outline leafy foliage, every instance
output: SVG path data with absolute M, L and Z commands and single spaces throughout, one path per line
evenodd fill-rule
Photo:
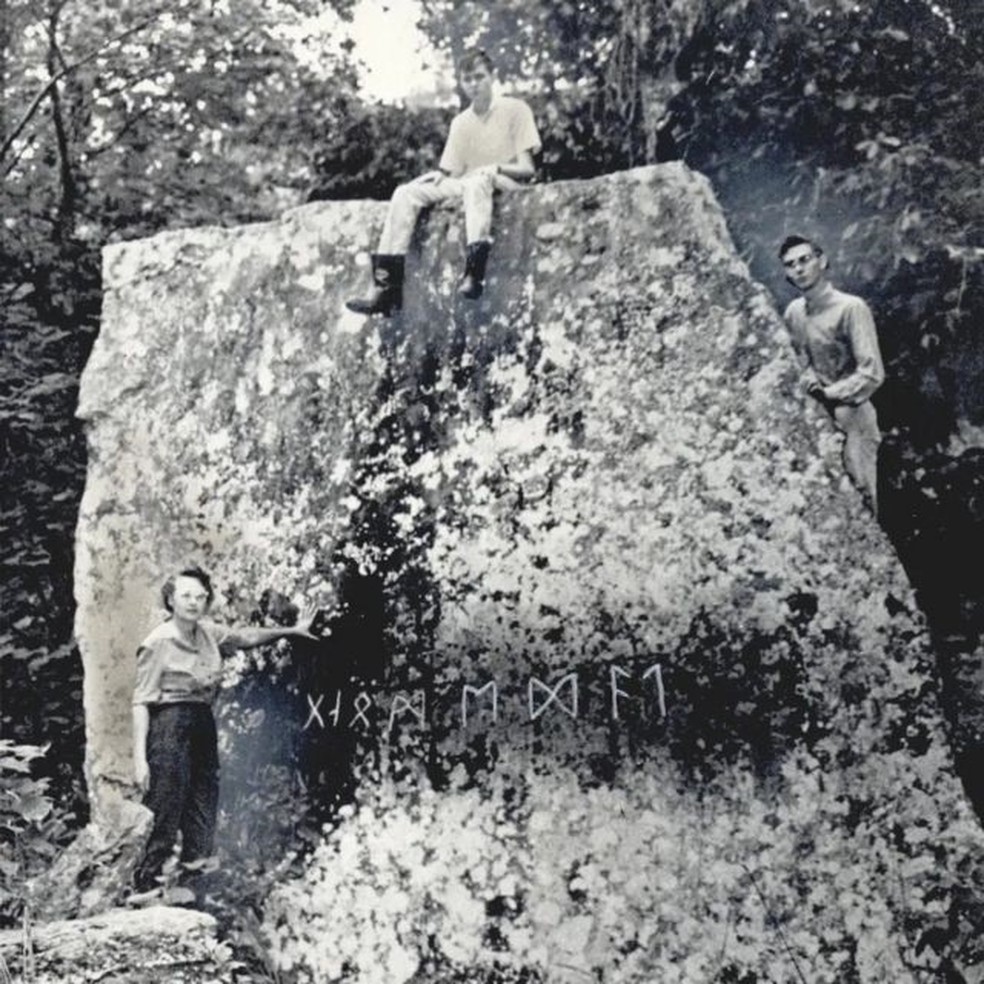
M 315 2 L 213 4 L 195 1 L 80 4 L 72 0 L 23 0 L 0 5 L 0 103 L 0 163 L 5 177 L 0 192 L 0 302 L 2 306 L 0 440 L 3 475 L 0 512 L 3 533 L 0 642 L 3 662 L 2 732 L 25 741 L 52 741 L 46 768 L 61 768 L 66 791 L 80 772 L 82 748 L 81 666 L 72 642 L 72 540 L 85 472 L 85 439 L 73 419 L 78 379 L 97 330 L 101 303 L 99 248 L 105 242 L 147 234 L 168 226 L 245 222 L 299 199 L 308 179 L 308 160 L 317 135 L 333 125 L 340 95 L 355 86 L 344 52 L 322 58 L 319 74 L 300 61 L 307 21 L 323 7 Z M 332 6 L 344 16 L 351 3 L 340 0 Z
M 2 244 L 5 280 L 0 288 L 5 294 L 3 335 L 0 339 L 0 388 L 6 394 L 0 406 L 0 434 L 4 479 L 0 493 L 0 527 L 3 533 L 0 609 L 5 617 L 0 630 L 0 658 L 3 662 L 0 703 L 1 733 L 29 742 L 51 741 L 52 751 L 43 764 L 54 775 L 58 770 L 60 791 L 78 790 L 82 754 L 81 665 L 72 641 L 72 536 L 84 478 L 85 461 L 84 440 L 73 418 L 79 375 L 93 337 L 99 304 L 95 251 L 78 244 L 61 255 L 46 243 L 28 239 L 17 245 L 9 238 Z
M 778 218 L 766 217 L 764 224 L 772 247 L 784 213 L 813 219 L 814 232 L 825 233 L 844 276 L 868 285 L 891 274 L 902 260 L 916 261 L 943 242 L 959 245 L 974 242 L 980 235 L 981 197 L 966 168 L 975 164 L 981 123 L 964 98 L 980 81 L 979 35 L 957 19 L 959 10 L 926 3 L 895 0 L 870 5 L 834 4 L 821 7 L 806 3 L 736 7 L 727 16 L 707 20 L 680 53 L 676 68 L 687 85 L 673 105 L 686 132 L 686 158 L 714 175 L 726 195 L 756 196 L 755 180 L 771 172 L 778 180 L 766 180 L 756 199 Z
M 45 756 L 47 749 L 30 745 L 18 745 L 8 739 L 0 739 L 0 927 L 10 927 L 20 916 L 25 900 L 25 884 L 28 879 L 44 870 L 71 837 L 75 818 L 52 798 L 49 779 L 33 777 L 33 764 Z
M 381 103 L 370 107 L 353 100 L 348 103 L 340 125 L 318 141 L 314 165 L 316 178 L 310 199 L 388 198 L 397 185 L 436 167 L 451 116 L 447 111 L 431 108 L 408 109 Z

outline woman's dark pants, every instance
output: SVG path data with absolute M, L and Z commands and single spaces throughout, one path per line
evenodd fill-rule
M 138 892 L 153 888 L 164 864 L 171 854 L 179 832 L 182 838 L 181 861 L 185 864 L 212 855 L 216 822 L 218 789 L 218 761 L 216 728 L 210 706 L 203 703 L 182 703 L 150 705 L 147 754 L 150 775 L 148 792 L 143 803 L 154 813 L 154 824 L 144 855 L 135 872 L 135 885 Z

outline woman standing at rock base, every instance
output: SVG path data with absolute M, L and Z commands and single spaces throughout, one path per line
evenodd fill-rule
M 285 637 L 318 638 L 311 633 L 312 617 L 303 617 L 297 626 L 268 628 L 251 627 L 223 628 L 204 621 L 215 595 L 210 579 L 200 567 L 188 567 L 168 579 L 162 587 L 162 602 L 170 616 L 146 637 L 137 650 L 137 670 L 133 701 L 134 769 L 136 782 L 155 818 L 143 857 L 135 870 L 135 894 L 130 901 L 137 903 L 154 896 L 163 866 L 181 833 L 181 863 L 187 867 L 212 855 L 217 813 L 218 787 L 217 733 L 212 708 L 219 689 L 222 654 L 260 646 Z

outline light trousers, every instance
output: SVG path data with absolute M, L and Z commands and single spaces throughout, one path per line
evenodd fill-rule
M 875 409 L 869 400 L 855 406 L 844 404 L 835 405 L 832 409 L 835 422 L 845 436 L 843 455 L 845 469 L 854 484 L 868 497 L 872 510 L 877 514 L 877 458 L 881 437 Z
M 399 186 L 391 198 L 378 249 L 379 254 L 403 254 L 407 251 L 420 213 L 423 209 L 448 200 L 463 200 L 467 244 L 491 238 L 494 192 L 500 183 L 492 172 L 477 171 L 459 178 L 445 177 L 435 180 L 418 179 Z

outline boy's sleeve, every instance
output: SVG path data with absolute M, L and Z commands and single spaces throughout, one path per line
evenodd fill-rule
M 154 640 L 147 640 L 137 649 L 137 657 L 136 678 L 132 700 L 132 704 L 146 704 L 158 702 L 160 698 L 160 683 L 162 668 L 162 660 L 160 651 Z
M 465 167 L 460 145 L 459 129 L 457 125 L 457 117 L 451 123 L 443 152 L 438 165 L 440 169 L 455 177 L 459 176 L 464 172 Z
M 515 155 L 525 151 L 536 153 L 541 149 L 542 145 L 531 108 L 524 102 L 520 102 L 516 118 L 513 138 Z
M 845 313 L 845 326 L 855 360 L 855 370 L 849 375 L 827 386 L 826 393 L 830 400 L 856 405 L 870 398 L 884 380 L 884 370 L 874 321 L 869 306 L 859 298 Z

